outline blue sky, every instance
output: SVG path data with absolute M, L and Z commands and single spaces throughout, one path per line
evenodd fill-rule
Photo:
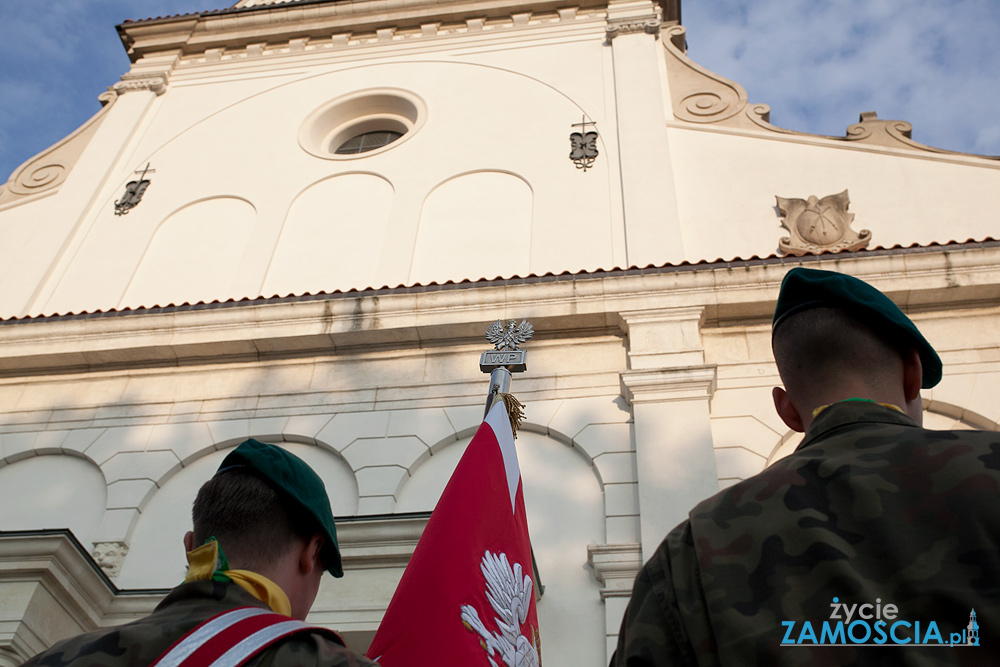
M 877 111 L 880 118 L 910 121 L 914 140 L 952 150 L 1000 156 L 1000 0 L 686 0 L 681 7 L 688 32 L 689 56 L 703 66 L 745 86 L 751 102 L 770 104 L 772 124 L 800 131 L 841 136 L 863 111 Z M 0 0 L 0 183 L 21 163 L 67 135 L 99 109 L 98 95 L 118 80 L 130 65 L 113 26 L 123 20 L 222 8 L 236 0 Z

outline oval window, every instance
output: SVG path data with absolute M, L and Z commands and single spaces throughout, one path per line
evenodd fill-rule
M 404 141 L 423 124 L 425 113 L 425 106 L 420 98 L 406 91 L 381 89 L 359 92 L 330 102 L 311 113 L 300 129 L 299 136 L 300 145 L 311 154 L 327 159 L 350 159 L 383 151 Z

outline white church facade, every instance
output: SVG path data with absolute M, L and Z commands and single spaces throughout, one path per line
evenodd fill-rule
M 911 140 L 909 124 L 866 113 L 840 137 L 810 136 L 776 127 L 739 85 L 704 69 L 687 56 L 679 0 L 601 0 L 579 2 L 378 0 L 242 0 L 226 10 L 122 23 L 118 29 L 133 66 L 102 98 L 103 108 L 75 133 L 16 169 L 0 194 L 0 512 L 0 665 L 16 665 L 65 636 L 143 616 L 184 576 L 183 536 L 194 494 L 232 447 L 248 437 L 283 445 L 312 464 L 325 480 L 338 521 L 346 577 L 325 582 L 309 620 L 338 630 L 355 649 L 366 649 L 433 506 L 482 417 L 488 378 L 477 367 L 491 321 L 527 318 L 534 325 L 526 372 L 515 375 L 511 390 L 527 407 L 517 442 L 541 595 L 537 603 L 545 665 L 597 667 L 609 659 L 632 582 L 643 560 L 696 502 L 763 469 L 799 442 L 774 413 L 769 392 L 779 381 L 770 350 L 770 318 L 782 275 L 799 265 L 849 272 L 883 290 L 909 314 L 944 359 L 944 380 L 924 395 L 927 427 L 998 429 L 1000 413 L 1000 159 L 942 151 Z

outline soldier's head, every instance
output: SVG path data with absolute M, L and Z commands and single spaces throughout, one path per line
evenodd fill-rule
M 185 537 L 185 544 L 189 551 L 214 537 L 228 560 L 229 569 L 251 570 L 270 578 L 282 588 L 292 602 L 293 615 L 304 616 L 314 599 L 323 569 L 338 577 L 343 575 L 335 528 L 328 497 L 321 479 L 306 463 L 283 449 L 251 439 L 243 443 L 226 457 L 213 478 L 200 488 L 192 509 L 194 530 Z
M 919 423 L 922 416 L 919 388 L 934 386 L 941 378 L 941 364 L 937 355 L 910 320 L 886 296 L 870 285 L 845 274 L 796 267 L 784 279 L 775 312 L 772 331 L 772 347 L 784 388 L 776 387 L 773 392 L 775 407 L 788 426 L 799 431 L 809 428 L 815 408 L 848 398 L 864 398 L 899 406 Z

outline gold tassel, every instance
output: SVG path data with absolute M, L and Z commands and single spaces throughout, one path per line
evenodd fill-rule
M 502 393 L 498 395 L 498 399 L 503 400 L 506 408 L 514 437 L 516 438 L 521 423 L 524 417 L 523 408 L 526 406 L 510 393 Z

